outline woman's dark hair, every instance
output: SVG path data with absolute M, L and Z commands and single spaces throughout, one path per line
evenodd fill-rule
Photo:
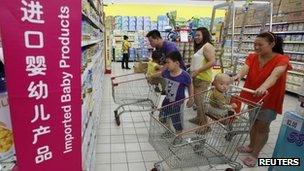
M 123 37 L 124 40 L 127 40 L 129 37 L 125 35 Z
M 211 35 L 208 29 L 204 27 L 200 27 L 196 29 L 196 31 L 200 31 L 202 34 L 203 38 L 202 42 L 201 42 L 197 44 L 194 40 L 194 52 L 196 52 L 204 46 L 202 45 L 206 45 L 204 44 L 208 43 L 212 44 L 212 40 L 211 42 L 212 38 Z
M 259 34 L 257 37 L 263 38 L 270 43 L 274 43 L 275 44 L 273 48 L 272 47 L 272 51 L 280 54 L 284 54 L 283 47 L 283 39 L 280 37 L 275 35 L 274 33 L 270 32 L 266 32 Z

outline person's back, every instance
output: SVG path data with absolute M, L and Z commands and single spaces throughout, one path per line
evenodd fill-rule
M 156 50 L 162 53 L 161 63 L 164 63 L 168 55 L 173 52 L 179 51 L 175 44 L 174 43 L 163 40 L 161 36 L 159 31 L 157 30 L 152 30 L 145 36 L 147 37 L 149 41 L 151 46 L 155 48 L 156 48 Z M 179 62 L 180 62 L 180 67 L 184 70 L 186 70 L 186 67 L 183 59 L 181 58 Z

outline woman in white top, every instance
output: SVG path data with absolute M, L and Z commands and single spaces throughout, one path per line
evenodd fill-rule
M 211 41 L 211 36 L 208 30 L 204 27 L 201 27 L 196 30 L 196 32 L 194 40 L 194 51 L 195 53 L 192 58 L 191 63 L 190 71 L 193 79 L 194 91 L 195 94 L 199 93 L 204 90 L 205 90 L 210 86 L 212 79 L 212 67 L 215 61 L 215 49 Z M 197 115 L 195 118 L 188 120 L 191 122 L 198 125 L 203 125 L 207 123 L 207 119 L 204 113 L 203 114 L 202 97 L 198 95 L 194 98 L 197 109 Z M 211 130 L 208 128 L 205 132 Z

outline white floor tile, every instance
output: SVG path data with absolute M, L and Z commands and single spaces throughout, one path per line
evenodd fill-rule
M 141 163 L 128 163 L 129 169 L 129 171 L 145 171 L 146 169 L 144 162 L 139 162 Z
M 95 167 L 95 171 L 111 171 L 111 165 L 109 164 L 100 164 L 102 165 L 97 164 Z
M 154 149 L 151 145 L 151 144 L 147 142 L 143 142 L 141 143 L 140 144 L 141 150 L 144 151 L 153 151 Z
M 137 142 L 138 142 L 137 136 L 135 135 L 124 135 L 124 139 L 126 143 Z
M 107 136 L 111 135 L 111 129 L 110 128 L 106 128 L 104 129 L 100 129 L 98 132 L 99 135 L 103 135 L 103 136 L 107 135 Z M 102 124 L 102 123 L 101 122 L 101 124 Z
M 100 144 L 109 144 L 110 142 L 110 136 L 99 136 L 97 139 L 97 143 Z
M 111 153 L 103 153 L 99 154 L 96 154 L 96 164 L 110 164 L 111 162 Z
M 159 159 L 157 153 L 154 151 L 147 151 L 145 152 L 145 151 L 141 153 L 143 153 L 144 161 L 148 162 L 155 161 L 159 161 Z
M 119 144 L 111 144 L 111 150 L 112 154 L 114 152 L 125 152 L 125 147 L 123 143 Z
M 127 163 L 122 163 L 124 164 L 112 164 L 111 167 L 112 167 L 111 171 L 128 171 L 128 167 Z
M 115 135 L 111 136 L 111 143 L 124 143 L 124 139 L 123 135 Z
M 140 151 L 140 148 L 139 143 L 128 143 L 124 144 L 126 145 L 126 150 L 127 152 L 131 152 L 134 151 L 132 152 Z
M 97 144 L 96 148 L 96 152 L 99 153 L 110 153 L 111 151 L 111 144 Z
M 191 167 L 187 168 L 182 168 L 182 171 L 199 171 L 199 168 L 197 167 Z
M 147 171 L 152 171 L 150 170 L 154 168 L 154 166 L 155 162 L 145 162 L 145 164 Z
M 142 162 L 143 160 L 142 153 L 140 152 L 127 152 L 127 159 L 128 163 L 138 162 Z
M 126 157 L 126 153 L 112 153 L 111 156 L 111 162 L 112 164 L 115 163 L 113 164 L 118 163 L 126 163 L 127 162 Z

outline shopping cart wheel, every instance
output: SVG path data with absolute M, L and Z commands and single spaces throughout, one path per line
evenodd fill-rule
M 114 111 L 115 120 L 117 125 L 120 126 L 120 118 L 118 114 L 118 113 L 117 109 L 116 111 Z
M 154 167 L 151 171 L 163 171 L 162 165 L 160 163 L 156 163 L 155 162 Z
M 231 141 L 235 135 L 234 133 L 228 133 L 225 135 L 225 139 L 228 141 Z

